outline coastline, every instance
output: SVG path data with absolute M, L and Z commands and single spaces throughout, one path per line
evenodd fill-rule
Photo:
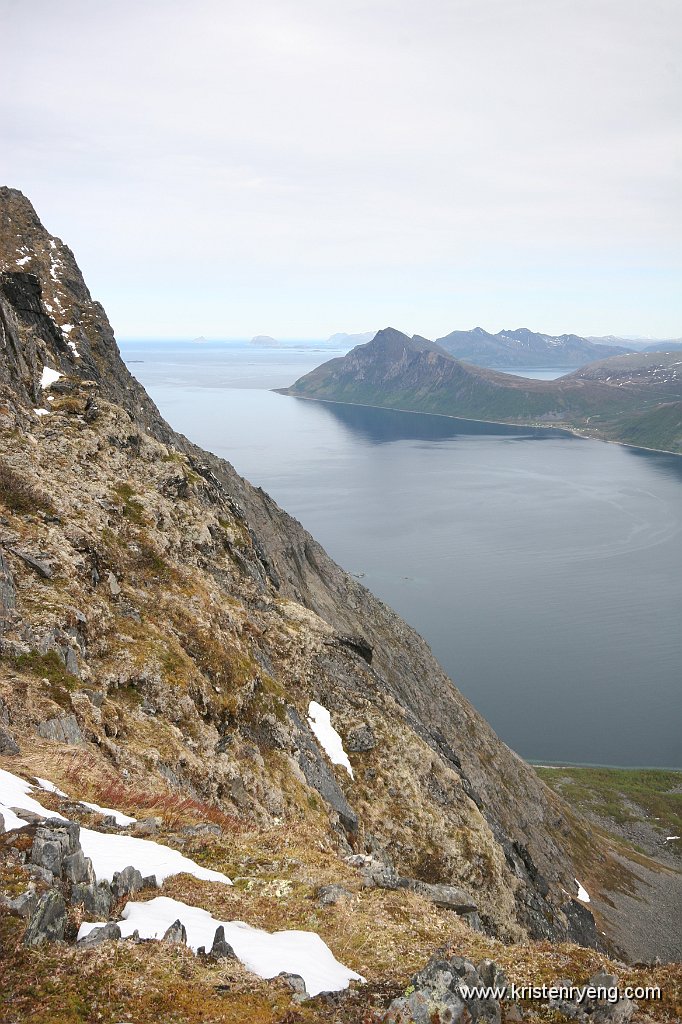
M 285 396 L 325 404 L 353 406 L 418 415 L 435 417 L 464 422 L 488 424 L 510 427 L 515 427 L 519 429 L 548 430 L 555 431 L 559 436 L 563 434 L 587 441 L 596 441 L 651 453 L 672 455 L 682 459 L 682 452 L 677 452 L 665 449 L 652 448 L 627 442 L 583 433 L 577 428 L 558 424 L 538 423 L 519 423 L 496 420 L 487 420 L 470 417 L 456 416 L 444 413 L 435 413 L 393 406 L 385 406 L 356 402 L 341 401 L 325 398 L 318 398 L 296 393 L 287 388 L 272 388 L 272 392 Z

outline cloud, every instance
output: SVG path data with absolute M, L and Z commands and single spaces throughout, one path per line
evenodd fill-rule
M 682 12 L 676 0 L 580 0 L 382 0 L 254 2 L 123 0 L 104 5 L 82 0 L 35 0 L 26 8 L 1 0 L 7 33 L 0 114 L 3 126 L 2 179 L 29 194 L 49 228 L 67 238 L 122 335 L 133 333 L 250 336 L 267 328 L 278 336 L 360 329 L 414 315 L 404 327 L 432 335 L 480 321 L 493 328 L 515 322 L 546 329 L 679 334 L 681 309 L 670 283 L 679 261 L 680 159 L 679 124 L 680 74 L 676 51 Z M 622 302 L 638 283 L 639 310 Z

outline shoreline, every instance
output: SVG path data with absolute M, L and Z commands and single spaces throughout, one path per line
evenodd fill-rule
M 515 423 L 497 420 L 485 420 L 472 417 L 457 416 L 450 414 L 429 412 L 392 406 L 382 406 L 365 403 L 342 401 L 325 398 L 319 398 L 295 393 L 287 388 L 272 388 L 271 392 L 286 396 L 319 403 L 352 406 L 417 415 L 437 417 L 455 421 L 488 424 L 524 429 L 543 430 L 551 430 L 581 439 L 616 445 L 650 453 L 672 455 L 682 459 L 682 452 L 677 452 L 665 449 L 658 449 L 583 433 L 578 428 L 554 424 L 536 423 Z

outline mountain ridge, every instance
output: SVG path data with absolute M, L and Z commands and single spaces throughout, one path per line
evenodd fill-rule
M 629 443 L 633 434 L 651 442 L 642 446 L 682 453 L 682 376 L 678 352 L 616 354 L 552 381 L 532 380 L 460 361 L 436 343 L 413 339 L 391 328 L 379 332 L 369 344 L 357 347 L 345 356 L 326 362 L 279 392 L 293 396 L 368 405 L 504 423 L 563 427 L 590 436 Z

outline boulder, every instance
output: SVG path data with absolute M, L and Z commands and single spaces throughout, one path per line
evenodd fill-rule
M 95 883 L 77 883 L 71 886 L 71 905 L 77 905 L 81 904 L 88 915 L 101 919 L 109 917 L 114 900 L 110 884 L 106 879 Z
M 482 999 L 470 993 L 469 988 L 477 988 L 486 984 L 472 963 L 456 956 L 447 960 L 435 956 L 429 961 L 424 969 L 414 976 L 406 994 L 392 1001 L 385 1014 L 380 1018 L 383 1024 L 431 1024 L 435 1021 L 451 1024 L 501 1024 L 501 1010 L 499 1002 L 493 999 Z M 485 961 L 484 972 L 488 978 L 496 976 L 500 969 L 491 961 Z
M 8 549 L 38 574 L 41 578 L 49 580 L 53 577 L 53 571 L 50 565 L 26 552 L 12 547 Z
M 347 752 L 358 753 L 363 753 L 372 750 L 376 745 L 376 740 L 373 731 L 369 725 L 365 723 L 359 727 L 351 729 L 345 741 L 345 747 Z
M 407 887 L 411 889 L 441 908 L 450 910 L 462 915 L 476 912 L 478 908 L 476 903 L 472 896 L 461 888 L 446 884 L 440 884 L 426 883 L 419 880 L 406 879 Z
M 112 880 L 111 887 L 112 893 L 115 899 L 120 899 L 125 896 L 131 895 L 144 888 L 144 880 L 139 870 L 131 866 L 127 866 L 122 872 L 115 872 Z
M 187 945 L 187 934 L 184 924 L 177 918 L 167 929 L 164 934 L 162 941 L 174 944 L 178 944 Z
M 297 974 L 288 973 L 283 971 L 277 977 L 283 981 L 295 994 L 302 995 L 307 994 L 306 986 L 303 977 Z
M 94 946 L 106 941 L 116 940 L 121 938 L 121 931 L 119 926 L 114 922 L 107 922 L 106 924 L 97 927 L 93 929 L 77 943 L 79 947 L 89 947 Z
M 54 877 L 69 877 L 67 870 L 74 876 L 71 880 L 87 882 L 95 879 L 90 860 L 83 855 L 79 840 L 80 826 L 76 823 L 57 818 L 49 818 L 36 828 L 29 859 L 30 863 L 49 872 Z
M 30 946 L 38 946 L 45 942 L 63 940 L 67 922 L 67 915 L 65 902 L 62 893 L 56 889 L 51 889 L 42 895 L 30 917 L 28 927 L 24 936 L 24 944 Z
M 587 983 L 587 987 L 595 990 L 596 996 L 583 999 L 580 1003 L 575 999 L 566 999 L 550 1000 L 549 1006 L 558 1010 L 567 1018 L 583 1024 L 627 1024 L 631 1019 L 635 1011 L 635 1004 L 626 997 L 618 998 L 618 978 L 603 970 L 590 977 Z M 568 987 L 572 984 L 566 979 L 555 984 L 562 987 Z
M 227 958 L 236 959 L 236 955 L 231 945 L 225 939 L 224 927 L 221 924 L 216 930 L 209 955 L 216 959 Z
M 20 749 L 11 733 L 0 727 L 0 754 L 8 756 L 13 756 L 20 753 Z
M 38 724 L 36 728 L 39 735 L 44 738 L 70 745 L 77 745 L 83 743 L 83 736 L 74 714 L 52 718 Z
M 322 886 L 318 891 L 317 895 L 318 901 L 321 906 L 332 906 L 346 899 L 352 899 L 352 893 L 346 888 L 339 884 L 329 884 L 331 885 Z

